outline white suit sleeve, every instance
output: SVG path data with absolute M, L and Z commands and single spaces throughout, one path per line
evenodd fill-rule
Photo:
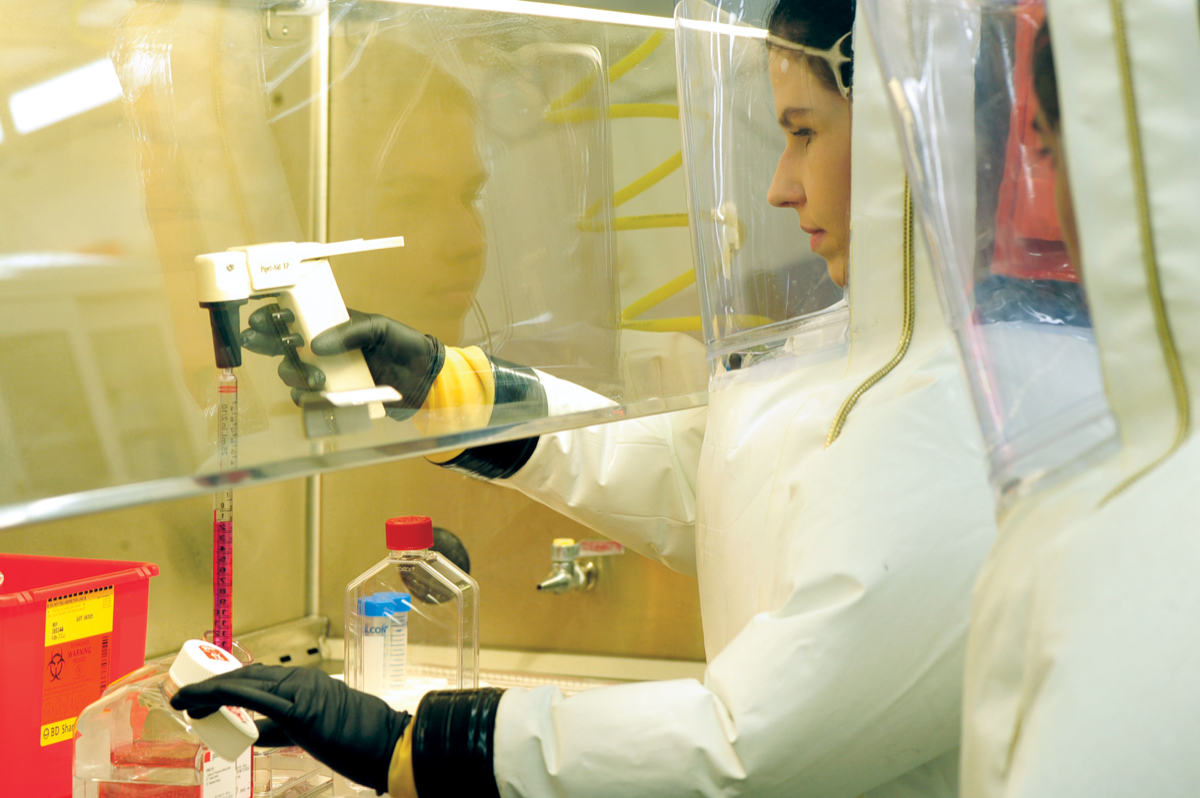
M 509 689 L 501 700 L 497 716 L 493 767 L 503 798 L 580 798 L 708 796 L 857 796 L 954 748 L 956 712 L 928 699 L 929 691 L 908 690 L 904 677 L 882 678 L 889 667 L 886 652 L 869 652 L 864 638 L 830 646 L 821 641 L 822 626 L 852 624 L 847 608 L 860 603 L 833 581 L 823 586 L 826 596 L 796 597 L 811 606 L 810 612 L 761 614 L 709 665 L 704 685 L 694 680 L 641 683 L 594 689 L 565 699 L 557 688 Z M 935 645 L 929 652 L 929 678 L 951 680 L 962 659 Z M 924 729 L 931 721 L 947 727 L 939 751 L 928 750 Z M 928 796 L 954 795 L 952 784 L 945 791 L 917 793 Z M 849 658 L 846 643 L 862 656 Z M 874 688 L 880 685 L 898 688 L 890 693 Z M 899 743 L 915 728 L 908 746 Z
M 707 413 L 705 407 L 541 436 L 534 454 L 513 477 L 498 481 L 619 542 L 678 571 L 695 575 L 696 478 Z M 614 405 L 609 399 L 570 383 L 539 372 L 551 416 Z

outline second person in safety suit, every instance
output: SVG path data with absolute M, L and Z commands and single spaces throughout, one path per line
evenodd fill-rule
M 1013 133 L 1039 139 L 1054 201 L 1024 227 L 1059 225 L 1071 263 L 1082 279 L 1088 314 L 1083 325 L 1052 311 L 1019 318 L 983 314 L 971 264 L 946 257 L 937 265 L 980 411 L 996 484 L 999 533 L 975 585 L 964 681 L 961 788 L 964 798 L 1108 798 L 1200 795 L 1200 652 L 1193 635 L 1200 612 L 1199 443 L 1194 432 L 1200 367 L 1200 225 L 1200 158 L 1195 127 L 1200 117 L 1200 10 L 1194 2 L 1174 0 L 1055 0 L 1046 4 L 989 0 L 966 6 L 919 0 L 901 7 L 890 0 L 865 0 L 890 81 L 913 157 L 925 161 L 916 188 L 938 222 L 977 202 L 985 175 L 1003 172 L 1017 160 L 1017 148 L 992 145 L 981 134 L 984 108 L 1012 105 Z M 967 226 L 931 225 L 940 254 L 981 238 L 978 212 Z
M 317 673 L 255 666 L 182 690 L 173 702 L 200 714 L 222 704 L 242 704 L 270 717 L 265 739 L 294 741 L 352 779 L 393 795 L 616 796 L 955 796 L 961 674 L 971 584 L 995 531 L 981 440 L 924 255 L 914 243 L 912 208 L 877 66 L 851 0 L 779 3 L 766 35 L 705 2 L 686 0 L 677 11 L 677 43 L 691 208 L 711 377 L 707 408 L 475 448 L 442 457 L 443 464 L 514 488 L 698 580 L 708 666 L 705 678 L 605 687 L 566 698 L 554 687 L 431 693 L 411 718 Z M 358 315 L 310 343 L 316 353 L 361 349 L 378 384 L 392 384 L 406 399 L 392 414 L 443 426 L 477 412 L 496 425 L 513 406 L 554 415 L 605 406 L 609 400 L 546 374 L 491 359 L 478 348 L 454 349 L 384 316 Z M 814 281 L 798 272 L 798 253 L 768 246 L 767 225 L 796 223 L 790 209 L 847 298 L 830 303 L 793 295 Z M 762 161 L 761 138 L 746 133 L 765 117 L 785 144 L 775 173 L 732 168 Z M 269 355 L 279 351 L 254 315 L 246 346 Z M 280 371 L 298 389 L 319 387 L 319 373 Z

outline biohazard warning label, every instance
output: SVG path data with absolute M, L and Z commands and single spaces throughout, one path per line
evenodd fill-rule
M 76 720 L 80 711 L 98 698 L 110 681 L 111 636 L 113 625 L 113 588 L 109 586 L 51 599 L 47 604 L 42 680 L 42 725 L 40 729 L 40 744 L 44 746 L 72 739 Z

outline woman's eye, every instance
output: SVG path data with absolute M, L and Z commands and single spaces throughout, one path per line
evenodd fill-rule
M 815 133 L 811 128 L 799 128 L 790 132 L 790 136 L 802 144 L 806 149 L 811 143 Z
M 428 195 L 424 192 L 419 192 L 408 190 L 394 191 L 388 193 L 388 201 L 394 206 L 414 207 L 422 205 L 429 201 Z

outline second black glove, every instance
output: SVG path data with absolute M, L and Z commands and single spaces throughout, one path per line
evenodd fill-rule
M 394 711 L 380 698 L 351 688 L 318 670 L 254 664 L 180 689 L 171 701 L 172 706 L 201 719 L 225 706 L 237 706 L 266 715 L 267 721 L 259 721 L 260 745 L 275 746 L 296 744 L 340 774 L 381 794 L 387 791 L 388 771 L 395 748 L 411 719 L 409 713 Z

